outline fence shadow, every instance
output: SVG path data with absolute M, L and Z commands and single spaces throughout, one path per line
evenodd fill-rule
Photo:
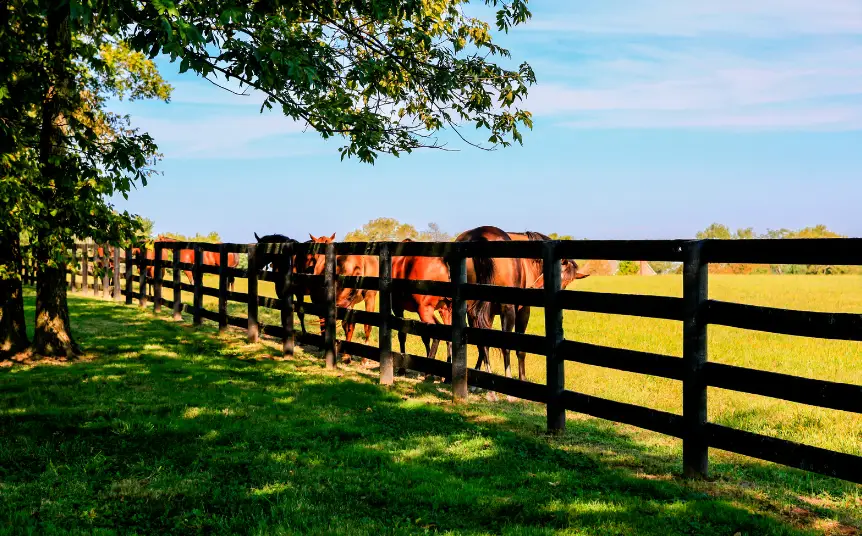
M 352 372 L 327 373 L 314 355 L 304 354 L 289 362 L 270 361 L 271 347 L 241 344 L 237 338 L 150 317 L 131 308 L 71 296 L 73 323 L 84 347 L 99 359 L 62 366 L 17 367 L 0 371 L 0 463 L 4 497 L 0 519 L 10 530 L 107 530 L 184 533 L 368 533 L 411 534 L 419 532 L 546 534 L 561 532 L 616 534 L 805 534 L 804 523 L 763 513 L 754 494 L 710 492 L 683 480 L 641 478 L 633 467 L 610 464 L 590 448 L 598 438 L 623 452 L 637 452 L 637 459 L 663 466 L 679 461 L 653 452 L 597 420 L 573 421 L 564 437 L 550 439 L 539 430 L 514 426 L 507 412 L 531 412 L 531 405 L 510 405 L 506 412 L 490 413 L 480 405 L 460 411 L 448 404 L 439 384 L 402 381 L 396 390 L 385 390 Z M 415 402 L 406 392 L 433 400 Z

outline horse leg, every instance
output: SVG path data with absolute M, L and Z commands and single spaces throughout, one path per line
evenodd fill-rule
M 373 291 L 367 291 L 364 296 L 365 311 L 371 313 L 375 312 L 376 306 L 376 299 L 377 293 Z M 372 326 L 368 324 L 364 325 L 365 340 L 366 344 L 369 340 L 371 334 Z
M 352 322 L 348 322 L 342 321 L 342 325 L 345 332 L 345 340 L 349 343 L 351 341 L 355 328 L 356 324 Z M 347 352 L 343 352 L 343 362 L 348 363 L 351 361 L 351 356 Z
M 406 352 L 406 347 L 407 333 L 401 331 L 397 331 L 400 350 L 400 352 L 403 356 Z M 404 318 L 404 310 L 393 307 L 392 312 L 394 317 Z M 400 376 L 404 375 L 406 371 L 403 367 L 399 367 L 398 371 L 395 371 L 396 375 Z
M 437 323 L 434 313 L 435 311 L 433 307 L 427 304 L 422 304 L 418 309 L 418 313 L 422 322 L 433 325 Z M 425 346 L 427 357 L 432 359 L 436 358 L 436 352 L 438 347 L 439 341 L 436 339 L 433 340 L 433 345 L 428 342 L 432 340 L 427 336 L 422 336 L 422 340 Z
M 373 291 L 367 291 L 364 297 L 365 307 L 365 311 L 371 313 L 375 312 L 377 292 Z M 368 344 L 372 330 L 372 326 L 368 324 L 364 324 L 365 343 Z M 367 366 L 368 362 L 367 358 L 362 357 L 361 362 L 361 366 Z
M 435 313 L 435 308 L 431 305 L 427 303 L 422 303 L 418 309 L 418 313 L 422 321 L 431 325 L 434 325 L 438 323 L 434 313 Z M 436 355 L 439 344 L 439 339 L 432 339 L 427 336 L 422 336 L 422 340 L 426 350 L 426 354 L 429 359 L 436 359 Z M 424 379 L 433 379 L 433 375 L 429 374 Z
M 530 314 L 530 306 L 524 306 L 517 311 L 515 323 L 515 331 L 521 334 L 525 333 L 529 322 Z M 519 380 L 524 381 L 526 376 L 525 371 L 525 363 L 526 353 L 522 351 L 518 351 L 516 354 L 518 359 L 519 376 Z
M 501 327 L 503 332 L 511 332 L 515 325 L 515 306 L 511 305 L 505 305 L 501 307 L 500 315 L 501 317 Z M 504 363 L 504 373 L 506 377 L 511 377 L 510 362 L 510 358 L 511 350 L 504 348 L 501 349 Z

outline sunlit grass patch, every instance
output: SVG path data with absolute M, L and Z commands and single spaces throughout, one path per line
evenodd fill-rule
M 532 403 L 488 402 L 472 395 L 467 404 L 452 404 L 448 385 L 400 377 L 392 388 L 379 388 L 376 370 L 341 365 L 336 372 L 326 372 L 316 351 L 308 347 L 286 362 L 265 357 L 281 354 L 277 340 L 250 345 L 239 330 L 219 335 L 210 323 L 199 329 L 153 316 L 150 311 L 70 296 L 75 332 L 94 359 L 61 367 L 17 366 L 0 370 L 0 533 L 18 533 L 417 534 L 783 534 L 848 533 L 861 525 L 860 487 L 718 451 L 710 453 L 714 481 L 684 481 L 680 476 L 680 440 L 571 413 L 566 434 L 552 436 L 545 432 L 544 406 Z M 710 391 L 710 418 L 791 438 L 802 438 L 850 448 L 857 426 L 850 418 L 842 429 L 832 417 L 807 414 L 742 394 L 738 400 Z M 595 366 L 567 370 L 571 388 L 663 409 L 678 403 L 677 385 L 611 376 Z M 607 341 L 673 353 L 676 334 L 610 318 L 591 321 L 589 314 L 566 326 L 568 338 L 610 330 Z M 604 287 L 617 280 L 632 293 L 640 283 L 657 293 L 669 291 L 667 278 L 595 278 Z M 543 379 L 543 359 L 529 359 L 531 378 Z M 421 342 L 410 340 L 410 352 L 421 354 Z M 529 330 L 541 332 L 540 310 Z M 730 333 L 726 349 L 737 344 Z

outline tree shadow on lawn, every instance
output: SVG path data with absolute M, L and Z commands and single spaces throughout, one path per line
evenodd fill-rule
M 216 336 L 211 329 L 197 329 L 156 318 L 132 308 L 70 298 L 77 333 L 86 349 L 99 358 L 61 367 L 18 367 L 0 371 L 0 490 L 4 496 L 0 525 L 13 532 L 32 530 L 43 533 L 102 529 L 109 532 L 409 534 L 427 532 L 470 534 L 806 534 L 787 519 L 755 513 L 757 501 L 742 494 L 705 493 L 687 481 L 640 479 L 632 468 L 610 465 L 588 447 L 599 437 L 649 463 L 672 464 L 597 420 L 573 421 L 564 437 L 550 439 L 542 433 L 517 428 L 500 412 L 483 419 L 471 418 L 470 412 L 494 413 L 481 405 L 467 405 L 468 412 L 446 402 L 438 384 L 401 381 L 395 390 L 383 389 L 351 371 L 325 372 L 316 358 L 305 352 L 292 361 L 262 361 L 272 348 L 237 343 L 237 335 Z M 439 399 L 430 404 L 411 398 L 410 393 Z M 508 413 L 530 405 L 508 405 Z

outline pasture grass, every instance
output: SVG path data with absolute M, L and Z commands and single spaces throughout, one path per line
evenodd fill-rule
M 544 407 L 533 403 L 490 402 L 479 396 L 453 406 L 446 385 L 400 377 L 392 389 L 378 387 L 376 370 L 350 365 L 328 373 L 315 352 L 300 349 L 293 360 L 281 361 L 276 343 L 247 344 L 240 330 L 219 335 L 211 326 L 195 328 L 135 308 L 71 295 L 70 305 L 75 332 L 88 354 L 82 361 L 54 366 L 39 363 L 0 368 L 0 532 L 10 534 L 113 533 L 328 534 L 720 534 L 725 535 L 812 534 L 855 534 L 862 525 L 862 499 L 857 485 L 713 451 L 710 481 L 690 481 L 680 478 L 679 443 L 650 432 L 569 413 L 568 431 L 556 437 L 544 433 Z M 629 386 L 618 383 L 613 391 L 619 399 L 629 395 Z M 33 294 L 27 290 L 27 314 L 32 314 Z M 618 335 L 633 345 L 639 340 Z
M 812 378 L 861 385 L 862 381 L 862 342 L 824 340 L 710 326 L 708 338 L 709 359 L 715 362 Z M 736 428 L 862 456 L 862 415 L 820 408 L 710 387 L 708 411 L 710 421 Z M 718 300 L 791 309 L 828 312 L 862 313 L 862 276 L 757 276 L 711 275 L 709 296 Z M 568 311 L 563 315 L 566 339 L 682 357 L 682 323 L 673 321 Z M 681 414 L 682 386 L 678 381 L 572 363 L 566 363 L 566 388 L 601 397 Z M 598 292 L 682 296 L 681 276 L 630 277 L 588 277 L 569 288 Z M 527 355 L 527 380 L 539 383 L 545 382 L 545 361 L 543 356 Z M 544 334 L 543 308 L 533 308 L 527 333 Z M 408 336 L 407 351 L 414 354 L 425 355 L 425 349 L 418 337 Z M 260 308 L 261 322 L 279 325 L 280 320 L 277 311 Z M 500 350 L 492 350 L 492 370 L 499 374 L 505 373 Z M 247 307 L 243 304 L 229 303 L 229 314 L 246 317 Z M 260 282 L 260 295 L 275 296 L 273 283 Z M 310 332 L 318 332 L 317 318 L 309 315 L 305 322 Z M 217 298 L 204 296 L 205 308 L 217 310 Z M 474 366 L 478 355 L 472 345 L 468 351 L 469 366 Z M 246 292 L 246 280 L 237 279 L 237 292 Z M 205 285 L 218 287 L 216 276 L 207 276 Z M 378 345 L 377 330 L 373 327 L 369 344 Z M 357 326 L 354 340 L 362 340 L 363 327 Z M 511 355 L 513 374 L 517 375 L 517 359 Z M 437 358 L 444 358 L 445 346 L 441 345 Z M 184 293 L 184 301 L 192 302 L 189 293 Z M 165 289 L 166 298 L 172 297 L 170 289 Z M 398 348 L 397 340 L 393 340 L 393 348 Z

